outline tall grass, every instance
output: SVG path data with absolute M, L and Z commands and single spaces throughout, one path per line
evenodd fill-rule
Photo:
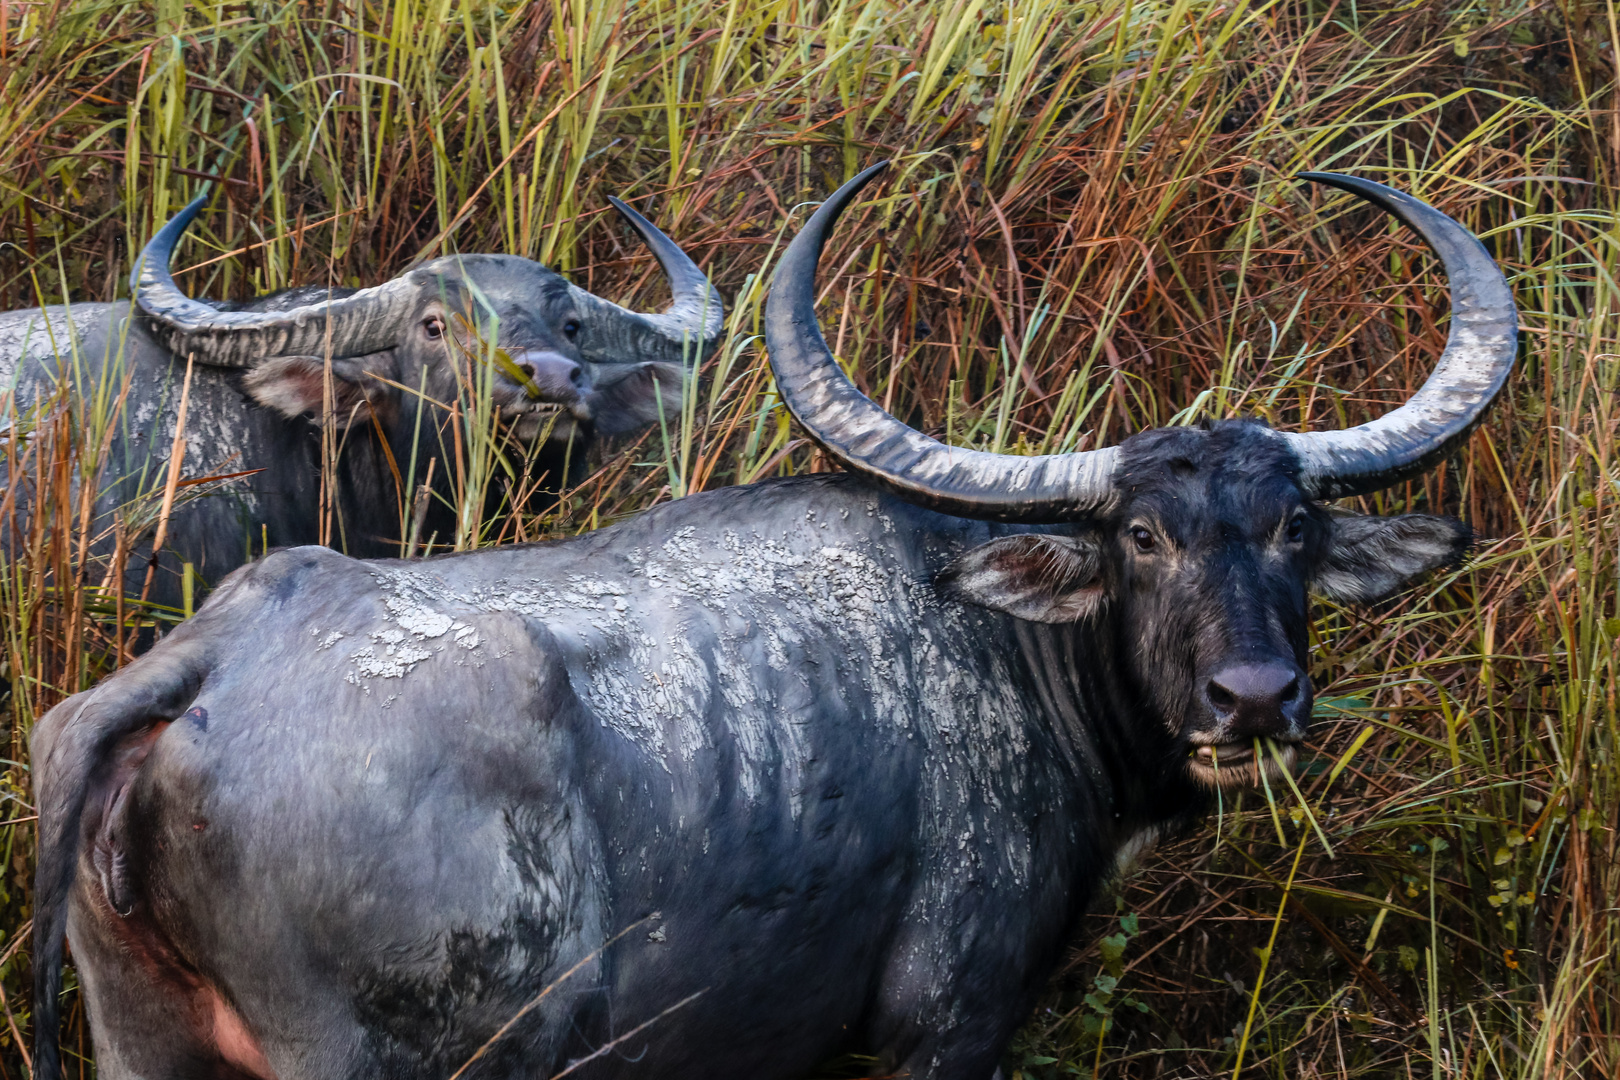
M 1470 564 L 1374 611 L 1324 609 L 1313 630 L 1319 714 L 1295 787 L 1228 800 L 1210 828 L 1165 843 L 1101 903 L 1005 1067 L 1023 1077 L 1594 1077 L 1620 1074 L 1616 831 L 1617 367 L 1617 13 L 1605 3 L 1030 0 L 556 0 L 505 5 L 417 0 L 199 5 L 104 1 L 0 6 L 0 299 L 7 307 L 121 296 L 130 253 L 211 174 L 225 177 L 181 258 L 193 294 L 232 298 L 293 283 L 374 284 L 427 254 L 491 250 L 537 257 L 592 289 L 651 306 L 660 301 L 657 270 L 604 213 L 609 193 L 643 208 L 703 264 L 728 299 L 728 336 L 675 416 L 604 454 L 545 517 L 464 518 L 458 546 L 577 532 L 700 489 L 825 467 L 782 410 L 759 349 L 763 283 L 807 204 L 879 156 L 897 160 L 890 179 L 843 224 L 827 257 L 823 316 L 836 352 L 868 393 L 905 420 L 957 443 L 1022 454 L 1103 446 L 1148 426 L 1243 414 L 1290 426 L 1340 426 L 1378 415 L 1420 384 L 1444 339 L 1446 307 L 1433 262 L 1409 232 L 1343 197 L 1292 181 L 1301 168 L 1358 172 L 1431 200 L 1479 231 L 1511 276 L 1524 316 L 1522 361 L 1505 399 L 1465 448 L 1424 480 L 1360 501 L 1364 510 L 1459 512 L 1483 538 Z M 26 736 L 43 709 L 102 674 L 123 632 L 85 544 L 90 524 L 71 466 L 93 465 L 117 393 L 20 418 L 5 440 L 11 497 L 32 496 L 0 575 L 11 725 L 0 892 L 0 1073 L 23 1075 L 32 828 Z M 475 450 L 480 412 L 475 378 L 460 416 Z M 74 1003 L 67 1032 L 88 1053 L 82 1010 Z

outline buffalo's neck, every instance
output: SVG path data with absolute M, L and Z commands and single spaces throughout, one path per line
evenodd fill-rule
M 463 505 L 457 483 L 466 483 L 465 470 L 456 466 L 458 454 L 464 459 L 474 453 L 463 446 L 459 451 L 442 412 L 429 408 L 418 421 L 410 409 L 393 426 L 389 441 L 392 457 L 406 488 L 405 540 L 415 526 L 420 550 L 433 540 L 433 551 L 444 552 L 454 541 L 458 526 L 456 507 Z M 560 492 L 587 475 L 588 440 L 581 438 L 570 449 L 567 443 L 550 442 L 531 448 L 502 447 L 503 463 L 491 463 L 482 495 L 482 524 L 498 523 L 515 513 L 534 516 L 554 509 Z M 392 523 L 399 519 L 396 482 L 379 443 L 374 454 L 348 467 L 354 491 L 349 497 L 358 505 L 369 500 L 373 520 Z M 398 554 L 402 547 L 395 539 L 387 550 L 374 551 L 367 557 L 386 557 Z M 431 492 L 417 508 L 416 502 L 431 475 Z
M 1151 714 L 1141 696 L 1122 678 L 1119 640 L 1112 620 L 1106 614 L 1082 624 L 1044 624 L 1014 620 L 1019 650 L 1041 709 L 1080 784 L 1080 796 L 1121 841 L 1196 812 L 1202 802 L 1182 775 L 1174 741 L 1162 720 Z

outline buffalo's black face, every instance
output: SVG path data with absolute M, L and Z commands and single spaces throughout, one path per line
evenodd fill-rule
M 1210 786 L 1258 782 L 1260 764 L 1272 770 L 1290 763 L 1309 723 L 1313 692 L 1308 671 L 1309 593 L 1348 603 L 1378 599 L 1462 555 L 1470 535 L 1460 522 L 1420 515 L 1385 518 L 1334 515 L 1307 499 L 1298 482 L 1298 464 L 1285 444 L 1261 424 L 1234 420 L 1202 428 L 1162 429 L 1144 433 L 1122 443 L 1114 504 L 1070 535 L 1028 534 L 994 541 L 964 554 L 942 574 L 941 585 L 961 599 L 1037 622 L 1104 620 L 1120 654 L 1121 688 L 1147 721 L 1170 733 L 1192 779 Z
M 432 263 L 427 269 L 439 271 L 426 287 L 419 323 L 423 332 L 404 338 L 398 351 L 407 386 L 424 377 L 434 397 L 443 402 L 455 396 L 458 379 L 484 381 L 501 418 L 519 442 L 529 443 L 541 438 L 567 442 L 592 422 L 593 380 L 578 346 L 582 321 L 563 278 L 528 261 L 491 255 Z
M 582 434 L 615 434 L 655 423 L 661 405 L 668 414 L 678 410 L 683 376 L 679 366 L 659 362 L 589 363 L 583 351 L 591 332 L 562 277 L 530 260 L 506 256 L 473 255 L 440 259 L 421 268 L 419 300 L 393 349 L 362 356 L 333 358 L 334 420 L 340 427 L 375 415 L 385 427 L 414 428 L 403 387 L 422 389 L 431 401 L 456 401 L 459 381 L 486 380 L 492 403 L 518 443 L 564 443 Z M 311 356 L 288 356 L 266 360 L 246 376 L 253 397 L 289 417 L 322 412 L 325 359 Z M 299 306 L 328 296 L 325 290 L 299 289 L 241 306 L 245 309 L 270 311 Z
M 1167 429 L 1146 433 L 1125 444 L 1118 479 L 1122 501 L 1103 536 L 1117 568 L 1118 624 L 1135 691 L 1184 743 L 1193 776 L 1210 783 L 1255 778 L 1256 747 L 1287 760 L 1307 730 L 1312 702 L 1307 653 L 1308 583 L 1331 530 L 1323 511 L 1309 503 L 1297 482 L 1297 468 L 1286 448 L 1261 427 L 1232 423 L 1207 430 Z

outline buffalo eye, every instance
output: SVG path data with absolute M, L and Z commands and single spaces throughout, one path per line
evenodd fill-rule
M 571 341 L 577 338 L 581 328 L 581 324 L 576 320 L 571 319 L 564 323 L 562 330 L 563 334 Z
M 437 340 L 443 337 L 445 325 L 441 317 L 434 315 L 423 320 L 422 327 L 425 334 L 430 340 Z
M 1289 521 L 1286 531 L 1286 539 L 1292 543 L 1299 543 L 1304 539 L 1305 517 L 1304 513 L 1298 513 Z
M 1156 546 L 1155 536 L 1147 528 L 1140 526 L 1135 526 L 1130 531 L 1131 538 L 1137 551 L 1144 553 L 1152 552 Z

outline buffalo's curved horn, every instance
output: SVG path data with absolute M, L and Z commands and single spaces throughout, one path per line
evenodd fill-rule
M 1283 434 L 1302 462 L 1302 485 L 1316 499 L 1362 494 L 1392 486 L 1433 466 L 1470 434 L 1503 387 L 1516 355 L 1516 311 L 1508 282 L 1478 239 L 1468 229 L 1429 205 L 1378 183 L 1338 173 L 1300 173 L 1300 178 L 1335 186 L 1377 205 L 1416 231 L 1440 257 L 1448 278 L 1451 296 L 1451 323 L 1448 342 L 1429 379 L 1406 403 L 1377 419 L 1347 430 Z
M 818 443 L 850 469 L 876 479 L 911 501 L 965 517 L 1031 522 L 1067 521 L 1094 511 L 1113 496 L 1111 479 L 1117 456 L 1115 448 L 1060 455 L 1020 457 L 949 447 L 906 426 L 862 394 L 845 376 L 825 343 L 815 316 L 815 273 L 824 243 L 836 220 L 858 192 L 888 164 L 883 162 L 864 171 L 842 186 L 820 207 L 786 250 L 775 274 L 765 312 L 765 335 L 778 388 L 790 410 Z
M 609 197 L 611 204 L 642 239 L 658 261 L 670 283 L 673 302 L 663 314 L 648 314 L 629 310 L 570 284 L 570 295 L 585 324 L 577 343 L 585 360 L 606 364 L 655 360 L 677 364 L 695 364 L 715 346 L 723 327 L 723 305 L 712 284 L 689 256 L 642 215 L 618 199 Z
M 145 246 L 131 274 L 130 283 L 135 302 L 150 319 L 153 334 L 167 349 L 180 356 L 192 355 L 200 362 L 223 367 L 248 367 L 267 357 L 290 355 L 360 355 L 392 347 L 413 310 L 421 285 L 409 275 L 330 301 L 278 312 L 224 312 L 188 297 L 176 286 L 168 267 L 178 241 L 209 197 L 206 190 L 174 217 Z

